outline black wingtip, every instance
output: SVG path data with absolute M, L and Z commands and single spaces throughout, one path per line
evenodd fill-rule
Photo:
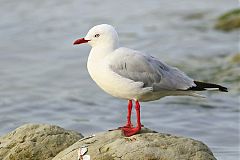
M 197 85 L 188 89 L 188 90 L 201 91 L 207 90 L 209 87 L 209 89 L 212 88 L 217 88 L 220 90 L 218 91 L 224 92 L 228 92 L 228 89 L 227 88 L 217 84 L 209 83 L 202 82 L 198 81 L 194 81 L 194 83 Z
M 226 92 L 228 92 L 228 88 L 221 86 L 219 87 L 219 91 Z

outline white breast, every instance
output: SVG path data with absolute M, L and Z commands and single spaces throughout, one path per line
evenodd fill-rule
M 87 67 L 88 69 L 89 74 L 99 87 L 109 94 L 115 97 L 126 99 L 137 99 L 143 94 L 147 91 L 146 90 L 142 88 L 143 84 L 142 82 L 135 82 L 129 79 L 122 77 L 111 70 L 108 66 L 107 59 L 104 59 L 100 61 L 95 61 L 91 59 L 88 59 Z

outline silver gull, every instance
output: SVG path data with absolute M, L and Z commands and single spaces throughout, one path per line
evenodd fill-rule
M 132 49 L 121 47 L 119 45 L 118 35 L 113 26 L 106 24 L 101 24 L 90 29 L 86 36 L 75 41 L 74 45 L 85 43 L 88 43 L 92 48 L 88 57 L 87 68 L 90 75 L 99 87 L 112 96 L 128 100 L 128 108 L 127 121 L 126 125 L 121 128 L 125 136 L 130 136 L 136 134 L 141 130 L 140 111 L 140 102 L 157 100 L 166 96 L 202 96 L 196 93 L 196 91 L 200 91 L 216 89 L 220 91 L 227 92 L 227 88 L 216 84 L 195 81 L 177 68 L 170 66 L 154 57 Z M 134 128 L 131 122 L 132 101 L 135 101 L 135 106 L 137 122 Z

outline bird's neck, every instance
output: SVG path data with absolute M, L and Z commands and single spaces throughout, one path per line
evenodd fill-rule
M 118 48 L 118 44 L 114 44 L 116 45 L 99 45 L 92 47 L 92 48 L 89 55 L 88 60 L 89 61 L 95 61 L 95 62 L 103 59 L 110 54 L 113 53 L 114 50 Z
M 102 74 L 102 73 L 98 71 L 102 69 L 100 68 L 104 68 L 105 64 L 106 63 L 104 63 L 106 59 L 105 58 L 114 53 L 115 48 L 96 47 L 96 46 L 92 48 L 88 57 L 87 65 L 88 71 L 92 78 L 96 81 L 96 77 L 100 77 L 98 76 Z

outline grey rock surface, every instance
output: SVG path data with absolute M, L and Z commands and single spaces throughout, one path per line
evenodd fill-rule
M 44 124 L 27 124 L 20 127 L 4 136 L 0 137 L 0 160 L 50 160 L 57 154 L 61 151 L 69 146 L 84 136 L 76 132 L 66 130 L 57 126 Z
M 216 160 L 209 148 L 206 145 L 199 141 L 188 138 L 174 136 L 169 134 L 164 134 L 155 132 L 145 128 L 140 133 L 130 137 L 124 137 L 120 130 L 109 131 L 103 133 L 99 133 L 94 136 L 84 138 L 78 141 L 68 148 L 59 153 L 53 160 L 77 160 L 79 148 L 86 146 L 88 150 L 84 155 L 90 155 L 91 160 Z

